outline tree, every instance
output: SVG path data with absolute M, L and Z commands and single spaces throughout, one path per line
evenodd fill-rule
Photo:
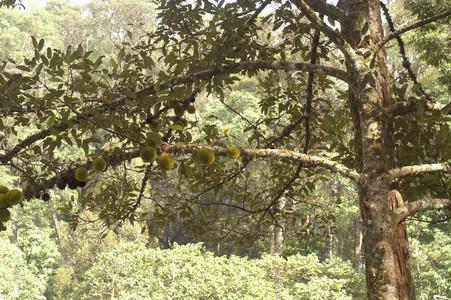
M 376 0 L 341 0 L 336 6 L 322 1 L 292 0 L 276 4 L 265 17 L 258 17 L 272 1 L 222 3 L 159 1 L 157 28 L 133 46 L 126 41 L 107 66 L 101 57 L 93 61 L 82 46 L 64 51 L 44 47 L 45 41 L 33 39 L 34 56 L 19 63 L 4 64 L 0 78 L 1 114 L 8 119 L 1 126 L 11 132 L 4 144 L 0 162 L 21 174 L 25 198 L 44 197 L 42 193 L 55 186 L 83 187 L 82 205 L 97 210 L 106 224 L 114 228 L 126 220 L 135 221 L 137 210 L 149 193 L 148 184 L 164 186 L 174 181 L 175 156 L 179 178 L 190 185 L 178 187 L 178 194 L 195 193 L 191 200 L 176 204 L 176 213 L 154 201 L 153 215 L 158 218 L 179 216 L 189 220 L 195 209 L 201 214 L 210 213 L 204 207 L 221 206 L 228 211 L 236 209 L 235 225 L 225 234 L 236 233 L 236 229 L 242 222 L 255 233 L 271 226 L 282 229 L 284 216 L 307 193 L 302 187 L 311 176 L 313 185 L 319 180 L 327 180 L 323 170 L 335 172 L 353 181 L 358 191 L 363 238 L 368 299 L 415 299 L 410 269 L 405 219 L 419 212 L 451 207 L 449 173 L 451 169 L 449 105 L 443 105 L 420 85 L 403 50 L 402 34 L 432 23 L 446 25 L 451 12 L 439 1 L 429 15 L 418 9 L 425 1 L 404 1 L 423 19 L 396 30 L 384 4 L 390 32 L 384 35 L 380 1 Z M 187 116 L 202 90 L 222 98 L 227 90 L 244 76 L 258 78 L 261 96 L 260 107 L 265 116 L 266 133 L 252 122 L 247 147 L 238 148 L 241 161 L 237 164 L 231 150 L 233 140 L 222 139 L 216 128 L 205 126 L 197 133 L 197 119 Z M 385 46 L 392 40 L 398 40 L 405 70 L 414 83 L 412 87 L 396 82 L 390 87 L 390 75 Z M 252 176 L 252 161 L 263 159 L 266 168 L 258 180 L 267 179 L 260 190 L 249 192 L 239 183 L 240 175 Z M 87 162 L 70 162 L 54 155 L 54 149 L 74 145 L 84 150 Z M 115 176 L 107 181 L 99 181 L 103 173 L 84 174 L 100 156 Z M 221 186 L 237 186 L 226 199 L 202 201 L 201 193 L 219 190 Z M 18 126 L 30 127 L 35 123 L 37 131 L 21 141 L 13 142 Z M 153 157 L 139 161 L 143 146 L 151 147 L 159 153 L 155 164 Z M 105 151 L 98 151 L 94 135 L 100 128 L 105 134 Z M 143 179 L 140 185 L 126 177 L 131 170 L 143 171 Z M 323 97 L 335 97 L 334 102 Z M 253 197 L 247 201 L 246 193 Z

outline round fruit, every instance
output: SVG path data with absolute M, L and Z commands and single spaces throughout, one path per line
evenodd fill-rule
M 6 200 L 6 194 L 0 194 L 0 209 L 9 207 L 9 205 L 7 201 Z
M 42 200 L 47 202 L 50 201 L 51 198 L 49 193 L 44 193 L 41 197 Z
M 184 105 L 178 104 L 174 107 L 174 112 L 176 116 L 180 116 L 179 117 L 184 115 L 185 110 L 183 106 Z
M 169 170 L 173 169 L 175 165 L 175 162 L 172 155 L 170 154 L 165 153 L 161 154 L 158 160 L 158 164 L 162 170 L 168 171 Z
M 57 181 L 56 186 L 59 188 L 57 189 L 64 190 L 66 188 L 67 184 L 64 178 L 59 178 Z
M 156 148 L 157 148 L 162 145 L 162 139 L 160 135 L 160 134 L 154 132 L 150 132 L 147 137 L 146 141 L 146 145 Z
M 141 159 L 145 162 L 153 162 L 156 158 L 157 157 L 157 153 L 156 149 L 150 146 L 146 146 L 141 149 L 140 154 Z
M 99 172 L 104 172 L 106 170 L 107 164 L 105 160 L 103 158 L 99 157 L 94 160 L 92 164 L 94 171 Z
M 206 148 L 202 148 L 198 150 L 195 155 L 195 159 L 200 163 L 205 166 L 211 165 L 215 160 L 215 153 L 210 149 Z
M 9 206 L 15 205 L 21 202 L 23 198 L 23 195 L 21 191 L 16 189 L 12 189 L 7 192 L 5 197 L 7 202 Z
M 8 188 L 2 185 L 0 185 L 0 194 L 5 194 L 10 190 Z
M 194 114 L 196 110 L 194 105 L 192 104 L 190 104 L 187 108 L 187 112 L 190 114 Z
M 70 190 L 71 189 L 74 190 L 78 188 L 79 187 L 78 184 L 80 183 L 75 180 L 73 178 L 70 182 L 69 180 L 68 186 Z
M 0 222 L 6 222 L 10 220 L 11 216 L 11 215 L 8 209 L 0 209 Z
M 83 182 L 87 181 L 88 177 L 88 170 L 84 167 L 78 167 L 75 171 L 74 173 L 76 181 Z
M 232 158 L 233 159 L 238 159 L 240 156 L 240 150 L 239 148 L 235 146 L 232 146 L 227 148 L 227 153 L 228 157 Z
M 149 125 L 152 130 L 154 131 L 158 131 L 160 128 L 160 121 L 157 119 L 152 119 Z

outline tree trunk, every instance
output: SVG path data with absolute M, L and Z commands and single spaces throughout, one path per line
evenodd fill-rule
M 348 19 L 343 23 L 342 30 L 345 37 L 355 51 L 351 56 L 346 58 L 350 84 L 350 97 L 356 134 L 357 156 L 360 171 L 363 175 L 359 185 L 359 203 L 362 220 L 363 239 L 368 297 L 370 300 L 377 299 L 415 299 L 412 279 L 410 274 L 407 238 L 404 224 L 394 224 L 393 209 L 400 204 L 399 194 L 396 190 L 392 190 L 392 183 L 388 178 L 387 173 L 395 164 L 394 153 L 393 130 L 389 120 L 380 117 L 380 112 L 389 105 L 388 80 L 388 74 L 385 50 L 379 51 L 376 57 L 374 66 L 370 63 L 379 43 L 383 38 L 383 33 L 379 0 L 346 0 L 341 2 Z M 365 35 L 369 35 L 369 39 L 365 39 Z
M 362 252 L 361 254 L 363 238 L 362 234 L 360 217 L 357 217 L 355 221 L 354 228 L 355 239 L 354 256 L 353 266 L 354 270 L 356 273 L 360 273 L 361 269 L 361 258 Z
M 272 225 L 270 227 L 270 254 L 281 256 L 283 251 L 284 235 L 286 224 L 283 222 L 279 222 L 278 224 Z M 283 211 L 285 208 L 286 203 L 286 199 L 282 197 L 279 201 L 279 202 L 276 209 L 279 211 Z
M 53 206 L 53 201 L 49 199 L 48 203 L 48 207 L 51 214 L 51 217 L 53 226 L 57 240 L 57 244 L 60 252 L 63 258 L 63 260 L 65 264 L 69 269 L 71 271 L 71 275 L 73 280 L 78 281 L 78 278 L 76 273 L 70 262 L 69 258 L 65 252 L 61 244 L 62 238 L 62 236 L 56 212 Z

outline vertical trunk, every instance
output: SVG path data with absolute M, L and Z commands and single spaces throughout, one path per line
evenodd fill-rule
M 279 222 L 279 224 L 271 225 L 270 228 L 270 254 L 279 256 L 281 255 L 283 251 L 284 235 L 286 224 L 283 222 Z M 277 208 L 278 211 L 283 211 L 285 208 L 286 200 L 282 197 L 279 201 Z
M 361 258 L 362 252 L 361 254 L 363 238 L 362 234 L 360 217 L 357 217 L 355 221 L 354 228 L 355 239 L 354 256 L 353 266 L 354 270 L 356 273 L 360 273 L 361 269 Z
M 73 280 L 77 281 L 78 279 L 76 274 L 75 271 L 70 263 L 69 259 L 64 250 L 62 249 L 61 244 L 62 236 L 56 212 L 53 206 L 53 204 L 52 200 L 48 200 L 48 207 L 51 214 L 51 217 L 53 226 L 57 240 L 58 247 L 61 254 L 63 258 L 63 260 L 66 266 L 70 269 Z
M 380 112 L 389 105 L 388 80 L 388 75 L 385 51 L 379 51 L 373 67 L 370 62 L 379 42 L 383 39 L 383 34 L 379 0 L 345 0 L 341 2 L 347 14 L 347 20 L 342 24 L 343 35 L 357 52 L 347 59 L 347 65 L 350 83 L 350 101 L 353 105 L 352 109 L 356 135 L 357 154 L 360 171 L 364 175 L 359 185 L 359 203 L 362 220 L 364 254 L 365 258 L 368 299 L 415 299 L 412 280 L 410 273 L 405 224 L 394 224 L 392 210 L 400 204 L 399 193 L 391 188 L 392 184 L 386 175 L 388 170 L 395 166 L 394 153 L 393 132 L 391 124 L 380 116 Z M 370 56 L 365 55 L 365 51 L 370 51 Z M 369 39 L 365 39 L 365 35 L 369 35 Z

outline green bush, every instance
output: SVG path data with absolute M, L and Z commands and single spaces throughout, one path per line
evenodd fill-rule
M 45 299 L 44 294 L 46 287 L 46 282 L 34 274 L 26 261 L 24 253 L 16 246 L 4 240 L 0 240 L 0 298 L 11 300 L 17 299 L 38 300 Z
M 321 263 L 316 256 L 293 256 L 286 259 L 267 255 L 260 259 L 252 260 L 235 256 L 229 257 L 216 257 L 213 253 L 205 251 L 201 244 L 178 246 L 171 250 L 149 249 L 142 245 L 128 243 L 120 245 L 111 252 L 99 255 L 97 262 L 85 275 L 78 291 L 80 299 L 103 299 L 113 297 L 120 299 L 351 299 L 350 287 L 355 286 L 357 280 L 350 265 L 336 258 Z

